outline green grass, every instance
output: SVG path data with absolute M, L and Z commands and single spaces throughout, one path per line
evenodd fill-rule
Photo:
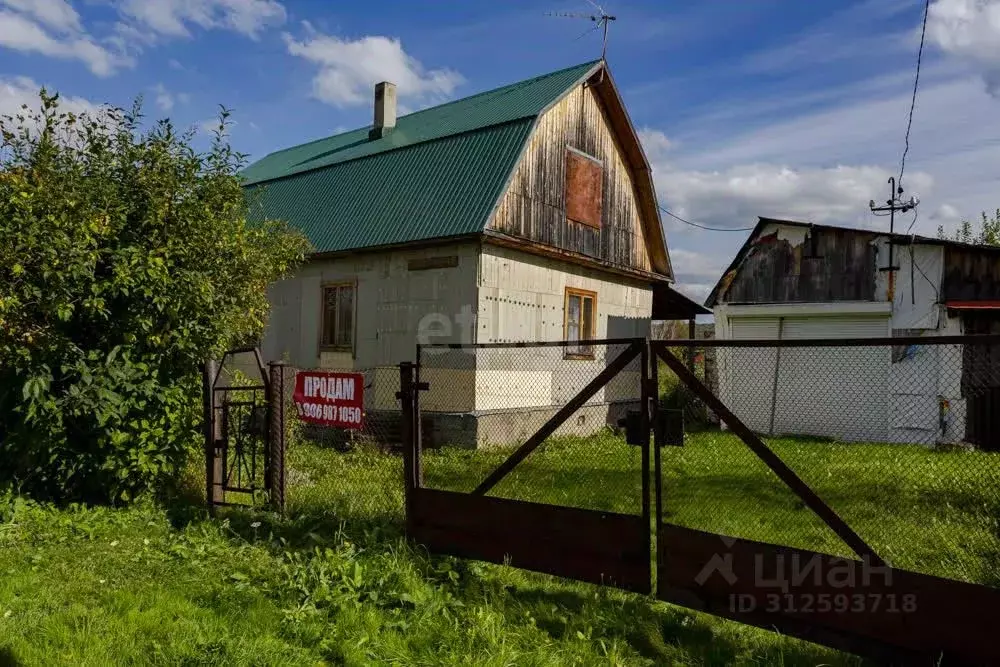
M 432 556 L 401 539 L 402 469 L 400 458 L 371 451 L 341 452 L 298 443 L 289 451 L 288 519 L 261 512 L 232 512 L 213 520 L 197 507 L 198 499 L 164 505 L 150 500 L 128 509 L 48 507 L 0 494 L 0 665 L 210 664 L 475 664 L 480 665 L 653 664 L 858 664 L 856 658 L 772 633 L 684 610 L 642 596 L 493 565 Z M 993 455 L 931 451 L 903 446 L 850 445 L 787 439 L 770 444 L 878 550 L 903 567 L 997 585 L 999 557 L 996 463 Z M 845 549 L 731 434 L 708 432 L 690 435 L 685 447 L 663 450 L 666 520 L 686 526 L 839 553 Z M 593 438 L 552 440 L 496 488 L 500 496 L 633 513 L 640 511 L 640 453 L 609 434 Z M 468 491 L 509 452 L 427 452 L 425 482 L 432 487 Z

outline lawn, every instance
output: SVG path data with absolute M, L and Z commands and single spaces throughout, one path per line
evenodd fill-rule
M 915 445 L 847 444 L 800 438 L 768 438 L 769 446 L 878 553 L 899 568 L 1000 587 L 1000 456 L 991 453 L 935 450 Z M 661 449 L 665 521 L 691 528 L 840 555 L 854 555 L 735 435 L 715 430 L 687 434 L 685 446 Z M 492 496 L 633 514 L 641 513 L 641 452 L 610 432 L 587 438 L 556 438 L 532 454 L 494 489 Z M 376 453 L 342 453 L 301 449 L 292 453 L 289 499 L 294 512 L 333 510 L 343 515 L 375 521 L 398 520 L 402 516 L 401 460 Z M 468 493 L 506 458 L 510 450 L 470 451 L 443 449 L 425 453 L 425 486 Z M 340 484 L 328 485 L 312 481 L 327 478 L 341 480 Z
M 642 596 L 493 565 L 431 556 L 401 538 L 402 496 L 400 458 L 366 450 L 344 453 L 299 443 L 289 451 L 288 518 L 267 513 L 232 511 L 212 520 L 199 508 L 197 466 L 192 468 L 190 499 L 147 500 L 130 509 L 41 507 L 7 493 L 0 500 L 0 664 L 480 664 L 484 665 L 647 664 L 859 664 L 853 657 L 768 632 L 684 610 Z M 908 567 L 996 584 L 998 559 L 996 486 L 980 484 L 997 466 L 987 455 L 788 440 L 771 442 L 874 545 Z M 727 433 L 691 434 L 685 447 L 662 452 L 667 519 L 683 525 L 834 551 L 844 548 Z M 498 495 L 627 512 L 639 512 L 639 452 L 610 435 L 551 441 L 497 488 Z M 443 451 L 426 453 L 426 483 L 432 487 L 468 490 L 506 454 Z

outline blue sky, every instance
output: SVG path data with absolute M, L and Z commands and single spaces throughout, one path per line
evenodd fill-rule
M 600 37 L 586 20 L 546 16 L 547 12 L 591 12 L 587 0 L 479 2 L 323 2 L 316 0 L 0 0 L 0 114 L 29 101 L 42 84 L 60 92 L 77 109 L 108 102 L 122 106 L 141 93 L 149 114 L 201 129 L 222 103 L 235 111 L 231 139 L 236 148 L 258 158 L 269 151 L 370 123 L 371 84 L 384 78 L 398 83 L 402 107 L 415 109 L 595 58 L 600 54 Z M 898 172 L 923 9 L 923 0 L 608 0 L 604 8 L 619 18 L 611 27 L 608 61 L 653 165 L 660 201 L 679 215 L 706 225 L 730 228 L 751 227 L 758 214 L 872 227 L 886 224 L 867 213 L 868 200 L 884 198 L 888 176 Z M 933 0 L 905 185 L 922 200 L 917 221 L 907 218 L 901 226 L 926 234 L 1000 205 L 1000 0 Z M 663 219 L 680 286 L 695 298 L 702 298 L 747 235 L 743 232 L 708 232 Z

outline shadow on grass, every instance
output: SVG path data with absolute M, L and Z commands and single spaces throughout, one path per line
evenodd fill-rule
M 0 647 L 0 667 L 20 667 L 23 663 L 18 659 L 13 650 L 9 647 Z
M 688 661 L 705 664 L 731 664 L 747 659 L 747 642 L 738 636 L 731 637 L 719 631 L 724 624 L 736 623 L 716 619 L 643 596 L 630 595 L 624 599 L 594 586 L 596 595 L 588 595 L 577 591 L 534 588 L 509 589 L 510 602 L 529 609 L 538 627 L 557 640 L 562 639 L 572 630 L 578 617 L 601 619 L 602 636 L 591 638 L 622 639 L 641 655 L 657 664 L 676 664 Z M 788 639 L 774 633 L 757 641 L 753 661 L 759 664 L 813 665 L 828 664 L 835 654 L 824 647 Z M 860 664 L 860 659 L 844 654 L 836 664 Z

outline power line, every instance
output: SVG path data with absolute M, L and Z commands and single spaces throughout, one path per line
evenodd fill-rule
M 926 30 L 928 19 L 930 0 L 925 0 L 925 6 L 920 43 L 918 52 L 915 77 L 910 109 L 905 137 L 905 142 L 904 151 L 902 156 L 898 184 L 902 188 L 903 176 L 905 169 L 906 158 L 910 147 L 910 135 L 914 113 L 917 94 L 919 85 L 922 57 L 925 41 Z
M 917 222 L 918 218 L 918 211 L 916 207 L 914 207 L 913 212 L 914 212 L 914 216 L 905 234 L 909 234 Z
M 723 228 L 707 226 L 687 220 L 673 213 L 667 209 L 661 206 L 658 207 L 662 212 L 675 219 L 681 222 L 700 229 L 711 231 L 729 232 L 752 231 L 755 227 L 731 228 Z

